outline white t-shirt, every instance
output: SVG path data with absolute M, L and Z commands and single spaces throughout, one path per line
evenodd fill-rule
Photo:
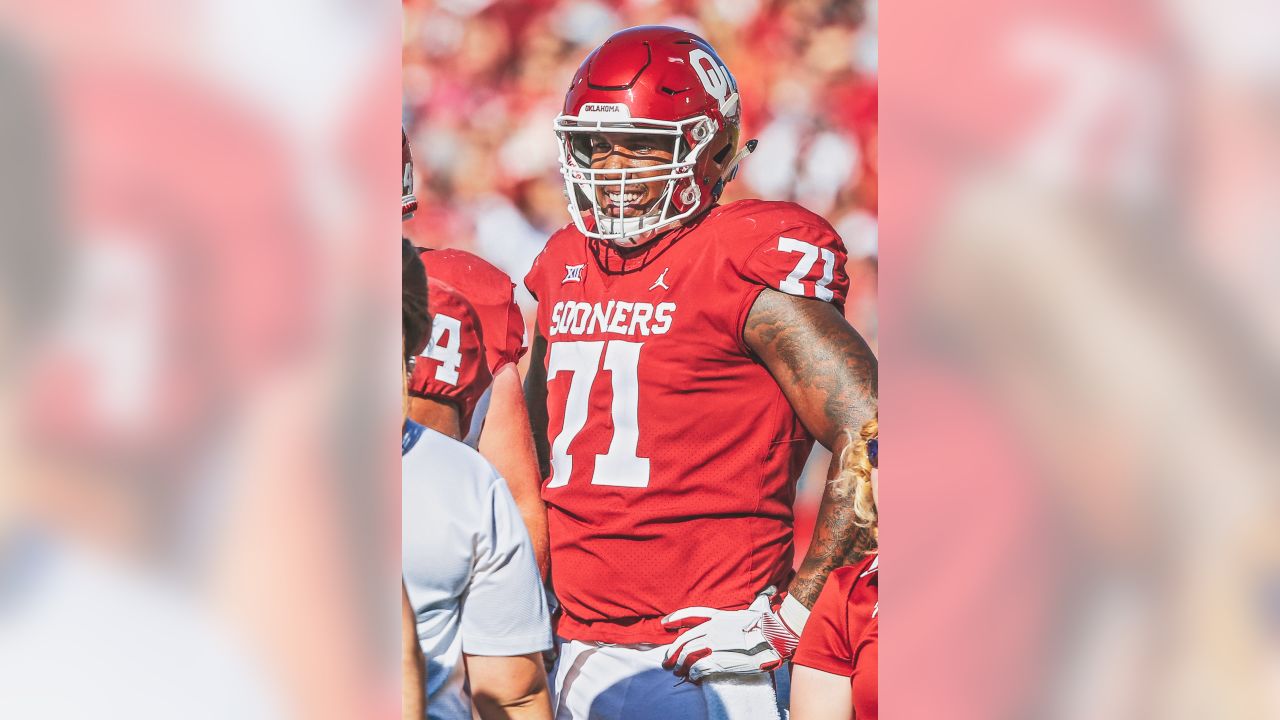
M 550 621 L 530 538 L 504 479 L 475 450 L 438 432 L 407 422 L 402 447 L 402 558 L 404 582 L 417 619 L 418 638 L 427 662 L 427 683 L 430 717 L 442 720 L 471 718 L 470 702 L 464 689 L 465 670 L 461 655 L 512 656 L 541 652 L 551 647 Z

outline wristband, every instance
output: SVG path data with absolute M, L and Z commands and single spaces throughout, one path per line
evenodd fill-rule
M 789 593 L 783 600 L 778 612 L 779 616 L 783 621 L 796 635 L 800 636 L 809 617 L 811 611 Z

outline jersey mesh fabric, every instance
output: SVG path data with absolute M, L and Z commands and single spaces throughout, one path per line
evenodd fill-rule
M 547 432 L 553 447 L 553 472 L 542 490 L 548 509 L 554 589 L 565 610 L 557 631 L 570 640 L 629 643 L 667 643 L 674 636 L 660 627 L 660 617 L 691 604 L 740 610 L 765 586 L 788 584 L 793 553 L 792 514 L 796 480 L 813 443 L 768 371 L 743 344 L 742 328 L 755 297 L 766 287 L 809 297 L 822 296 L 841 306 L 848 288 L 843 244 L 827 222 L 792 203 L 741 201 L 712 209 L 699 223 L 658 241 L 642 262 L 624 272 L 608 272 L 587 240 L 570 225 L 553 236 L 527 276 L 525 285 L 539 301 L 537 328 L 548 341 Z

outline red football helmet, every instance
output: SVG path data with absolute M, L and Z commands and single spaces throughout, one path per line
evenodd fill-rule
M 737 83 L 713 48 L 699 36 L 674 27 L 640 26 L 615 33 L 585 59 L 572 80 L 561 114 L 554 123 L 560 142 L 560 163 L 572 218 L 583 235 L 623 246 L 636 246 L 654 238 L 658 231 L 699 215 L 715 201 L 736 172 L 736 164 L 747 151 L 736 153 L 740 129 L 740 105 Z M 669 136 L 674 150 L 671 163 L 626 170 L 591 169 L 590 137 L 603 132 Z M 598 203 L 595 190 L 602 185 L 619 187 L 618 194 L 625 197 L 627 184 L 665 183 L 665 187 L 650 211 L 641 217 L 624 218 L 625 200 L 615 213 L 605 212 Z M 594 228 L 585 223 L 585 208 L 594 215 Z
M 406 133 L 402 125 L 402 221 L 409 219 L 417 208 L 418 204 L 413 191 L 413 169 L 411 152 Z

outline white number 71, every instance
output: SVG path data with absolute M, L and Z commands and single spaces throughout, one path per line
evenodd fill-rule
M 835 293 L 827 287 L 834 279 L 835 254 L 832 250 L 818 247 L 810 243 L 783 236 L 779 237 L 778 250 L 786 252 L 801 252 L 802 257 L 786 279 L 780 282 L 779 289 L 786 293 L 803 297 L 807 295 L 802 279 L 807 277 L 821 254 L 824 264 L 823 275 L 814 287 L 814 297 L 824 301 L 832 301 Z
M 611 373 L 613 397 L 611 415 L 614 430 L 607 454 L 596 456 L 591 484 L 625 487 L 648 487 L 651 461 L 637 455 L 639 438 L 638 415 L 639 390 L 638 383 L 638 362 L 643 343 L 615 340 L 610 342 L 598 341 L 557 342 L 550 345 L 547 380 L 553 380 L 564 371 L 572 374 L 566 400 L 562 430 L 551 442 L 552 479 L 546 487 L 555 488 L 568 484 L 573 466 L 573 456 L 567 448 L 587 424 L 592 386 L 601 367 Z

